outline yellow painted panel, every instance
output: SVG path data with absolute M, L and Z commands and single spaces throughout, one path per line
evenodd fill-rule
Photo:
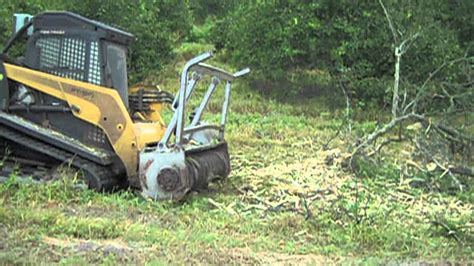
M 66 101 L 76 117 L 102 128 L 110 141 L 115 151 L 124 164 L 129 178 L 136 178 L 138 166 L 138 142 L 136 133 L 132 121 L 124 104 L 117 91 L 112 89 L 74 80 L 68 79 L 29 69 L 9 64 L 4 64 L 8 78 L 52 96 Z

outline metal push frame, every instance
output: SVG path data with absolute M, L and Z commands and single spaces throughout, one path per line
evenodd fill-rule
M 213 66 L 202 63 L 213 56 L 212 52 L 207 52 L 192 59 L 186 63 L 181 74 L 180 85 L 180 89 L 175 98 L 173 104 L 175 111 L 173 116 L 162 139 L 158 144 L 158 148 L 162 150 L 173 146 L 183 147 L 185 140 L 185 135 L 194 133 L 210 129 L 214 129 L 219 131 L 219 140 L 224 141 L 224 135 L 229 109 L 232 86 L 231 85 L 233 80 L 251 72 L 249 68 L 243 69 L 233 74 Z M 220 123 L 219 125 L 214 125 L 208 124 L 200 125 L 203 113 L 218 86 L 221 82 L 225 82 L 225 90 Z M 212 77 L 211 82 L 199 106 L 196 110 L 194 117 L 188 126 L 185 126 L 186 120 L 185 114 L 188 101 L 194 89 L 198 82 L 205 74 Z M 173 132 L 175 132 L 175 143 L 169 143 Z

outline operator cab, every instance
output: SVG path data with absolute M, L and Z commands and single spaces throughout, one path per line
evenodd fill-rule
M 45 12 L 31 18 L 31 22 L 24 14 L 17 18 L 16 24 L 17 38 L 25 34 L 30 35 L 26 44 L 26 53 L 22 63 L 27 67 L 62 77 L 76 80 L 114 89 L 118 92 L 124 103 L 128 108 L 127 54 L 129 45 L 133 42 L 134 38 L 132 34 L 123 31 L 69 12 Z M 25 28 L 21 30 L 18 24 L 24 24 Z

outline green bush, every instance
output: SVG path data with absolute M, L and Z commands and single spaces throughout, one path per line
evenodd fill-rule
M 145 0 L 129 1 L 73 0 L 69 1 L 51 0 L 4 0 L 0 9 L 0 43 L 5 43 L 11 33 L 13 12 L 22 12 L 34 14 L 47 10 L 68 10 L 118 27 L 135 34 L 137 41 L 132 45 L 130 71 L 132 83 L 141 80 L 161 69 L 173 56 L 173 48 L 183 41 L 190 43 L 209 43 L 219 50 L 224 50 L 236 67 L 252 66 L 254 80 L 280 84 L 294 84 L 290 86 L 272 86 L 272 90 L 282 91 L 286 94 L 307 96 L 308 87 L 327 87 L 327 82 L 320 83 L 326 76 L 316 78 L 310 83 L 305 76 L 298 78 L 301 71 L 330 73 L 331 83 L 337 85 L 339 80 L 350 80 L 353 98 L 387 104 L 387 90 L 393 77 L 395 59 L 393 54 L 394 41 L 383 10 L 378 1 L 361 0 L 356 3 L 350 0 L 333 1 L 329 0 L 313 1 L 239 1 L 231 0 L 227 1 Z M 473 21 L 470 12 L 474 7 L 474 1 L 405 1 L 383 0 L 397 30 L 398 42 L 415 34 L 420 34 L 402 59 L 402 84 L 419 84 L 439 65 L 465 53 L 472 54 Z M 459 80 L 461 71 L 455 68 L 449 68 L 439 73 L 440 78 L 448 77 L 453 81 Z
M 264 77 L 276 80 L 287 78 L 288 74 L 297 69 L 328 69 L 333 77 L 344 76 L 354 81 L 353 85 L 361 84 L 354 89 L 356 98 L 370 98 L 383 102 L 385 98 L 386 85 L 384 80 L 392 79 L 394 64 L 393 45 L 394 41 L 383 10 L 377 1 L 358 1 L 356 5 L 352 0 L 335 1 L 246 1 L 237 6 L 229 15 L 219 20 L 212 32 L 216 48 L 226 48 L 236 64 L 252 66 L 256 71 L 260 71 Z M 399 42 L 419 32 L 419 36 L 402 59 L 402 70 L 403 82 L 418 83 L 427 78 L 428 74 L 445 61 L 455 58 L 463 53 L 462 41 L 466 42 L 466 36 L 453 27 L 456 21 L 464 28 L 470 28 L 469 14 L 460 12 L 463 18 L 453 19 L 459 14 L 453 12 L 452 4 L 441 1 L 386 1 L 385 4 L 397 29 Z M 369 90 L 365 87 L 365 83 L 370 82 L 375 78 L 383 80 L 381 85 Z M 455 75 L 455 71 L 445 75 Z
M 222 17 L 226 15 L 229 11 L 236 7 L 239 1 L 235 0 L 228 0 L 224 1 L 220 0 L 194 0 L 189 2 L 189 7 L 193 15 L 195 22 L 199 23 L 199 24 L 203 23 L 206 19 L 214 17 Z

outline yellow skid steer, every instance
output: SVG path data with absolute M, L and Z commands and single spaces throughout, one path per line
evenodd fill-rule
M 230 160 L 224 134 L 228 115 L 232 81 L 250 72 L 248 68 L 233 74 L 203 63 L 213 56 L 210 52 L 198 56 L 187 62 L 181 73 L 179 89 L 175 96 L 157 89 L 142 87 L 128 88 L 127 73 L 127 58 L 128 46 L 135 40 L 131 34 L 70 12 L 46 12 L 33 16 L 22 14 L 15 14 L 15 32 L 5 46 L 0 59 L 0 160 L 1 164 L 0 175 L 10 175 L 18 165 L 21 174 L 42 178 L 62 164 L 66 163 L 82 172 L 89 187 L 98 191 L 111 190 L 125 185 L 141 189 L 143 195 L 155 199 L 180 199 L 190 190 L 205 188 L 211 180 L 218 177 L 225 178 L 230 172 Z M 220 87 L 225 91 L 220 122 L 213 124 L 202 120 L 203 114 L 211 98 Z M 210 76 L 211 81 L 201 102 L 190 116 L 186 106 L 198 83 L 205 76 Z M 164 104 L 172 105 L 173 115 L 166 127 L 160 114 Z M 8 52 L 19 45 L 24 48 L 23 55 L 14 57 Z

